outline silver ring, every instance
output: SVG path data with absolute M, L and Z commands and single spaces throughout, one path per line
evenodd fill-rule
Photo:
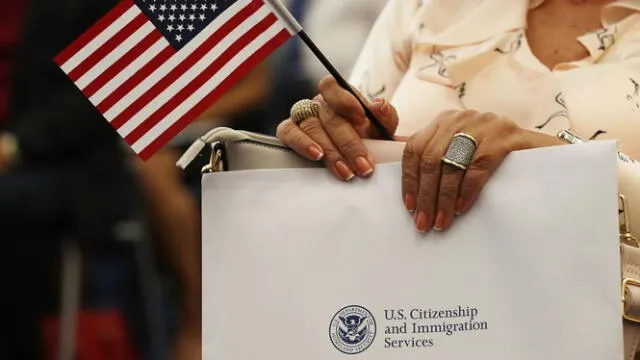
M 464 133 L 458 133 L 453 138 L 446 153 L 442 159 L 443 162 L 465 171 L 470 164 L 477 149 L 477 142 L 475 138 L 468 134 Z
M 319 117 L 320 108 L 320 104 L 316 101 L 307 99 L 303 99 L 294 104 L 291 108 L 290 113 L 291 119 L 294 123 L 298 125 L 303 121 L 311 117 Z

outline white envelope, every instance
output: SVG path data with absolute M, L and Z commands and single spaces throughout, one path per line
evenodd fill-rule
M 420 234 L 415 231 L 412 216 L 403 208 L 400 183 L 401 167 L 399 163 L 379 165 L 373 178 L 348 184 L 337 181 L 324 169 L 245 171 L 209 174 L 203 178 L 203 358 L 207 360 L 318 360 L 349 359 L 376 360 L 475 359 L 588 360 L 623 359 L 620 290 L 620 261 L 618 235 L 616 142 L 595 143 L 530 150 L 511 154 L 488 184 L 472 212 L 458 218 L 449 232 Z

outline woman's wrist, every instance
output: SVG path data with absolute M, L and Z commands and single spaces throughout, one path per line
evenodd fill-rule
M 562 139 L 557 136 L 554 136 L 539 132 L 528 130 L 524 130 L 528 139 L 529 145 L 530 143 L 530 148 L 536 148 L 553 146 L 566 145 L 567 143 Z

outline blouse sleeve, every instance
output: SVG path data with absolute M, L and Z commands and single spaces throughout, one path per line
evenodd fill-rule
M 407 7 L 407 3 L 417 3 L 417 0 L 389 0 L 373 26 L 352 71 L 349 81 L 352 85 L 358 88 L 369 101 L 379 97 L 391 98 L 409 67 L 411 57 L 410 26 L 417 5 Z

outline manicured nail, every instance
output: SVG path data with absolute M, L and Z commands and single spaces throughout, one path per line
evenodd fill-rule
M 464 199 L 460 198 L 457 201 L 455 209 L 455 215 L 462 215 L 462 211 L 465 205 Z
M 311 146 L 308 148 L 308 152 L 311 157 L 315 160 L 317 161 L 321 160 L 324 156 L 324 153 L 319 149 L 315 146 Z
M 410 212 L 413 213 L 415 210 L 415 202 L 413 196 L 409 194 L 406 194 L 404 200 L 406 209 Z
M 444 227 L 444 220 L 445 222 L 444 214 L 442 211 L 438 211 L 435 221 L 434 230 L 439 231 L 443 231 Z
M 385 100 L 383 104 L 382 104 L 380 108 L 380 112 L 385 116 L 389 116 L 391 111 L 391 108 L 389 103 Z
M 380 112 L 382 115 L 387 116 L 390 114 L 390 106 L 387 100 L 385 99 L 380 99 L 380 101 L 376 103 Z
M 428 220 L 426 214 L 423 212 L 419 212 L 415 219 L 416 227 L 417 231 L 423 233 L 425 233 L 428 229 Z
M 373 169 L 370 163 L 363 157 L 358 157 L 355 162 L 356 167 L 358 172 L 361 176 L 366 176 L 370 175 L 373 171 Z
M 353 173 L 346 164 L 342 161 L 338 161 L 335 166 L 336 170 L 338 173 L 343 179 L 347 181 L 351 181 L 355 176 Z

